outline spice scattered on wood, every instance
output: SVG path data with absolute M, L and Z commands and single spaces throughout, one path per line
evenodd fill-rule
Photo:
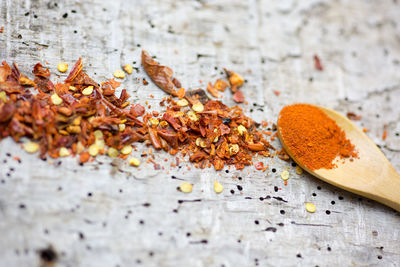
M 269 149 L 274 149 L 258 130 L 255 122 L 244 114 L 240 107 L 228 107 L 219 101 L 210 100 L 202 89 L 186 91 L 181 87 L 177 92 L 172 86 L 179 84 L 171 82 L 172 70 L 157 63 L 143 50 L 142 59 L 146 71 L 159 87 L 175 96 L 183 95 L 177 102 L 170 97 L 161 101 L 168 104 L 164 112 L 147 112 L 142 105 L 128 102 L 129 96 L 126 89 L 122 89 L 119 97 L 115 96 L 115 91 L 121 84 L 113 79 L 109 79 L 100 85 L 83 72 L 82 58 L 78 60 L 63 83 L 53 84 L 50 79 L 50 71 L 39 63 L 35 65 L 33 72 L 36 78 L 32 81 L 26 76 L 20 73 L 16 64 L 9 66 L 5 61 L 0 68 L 0 140 L 9 136 L 17 142 L 24 136 L 36 144 L 41 158 L 79 155 L 79 163 L 91 162 L 98 154 L 106 154 L 111 157 L 119 157 L 126 159 L 132 151 L 132 143 L 142 142 L 159 150 L 164 150 L 173 155 L 179 152 L 189 156 L 189 160 L 201 168 L 213 166 L 217 171 L 228 165 L 234 165 L 238 170 L 251 165 L 253 156 L 257 155 L 270 157 Z M 240 76 L 233 74 L 234 78 L 229 81 L 233 85 L 240 86 L 243 82 Z M 220 79 L 214 85 L 220 92 L 228 85 Z M 35 87 L 32 92 L 28 87 Z M 123 77 L 117 73 L 116 77 Z
M 337 167 L 334 161 L 337 156 L 342 159 L 351 157 L 354 158 L 359 156 L 354 146 L 346 136 L 343 130 L 337 125 L 335 121 L 330 118 L 320 109 L 311 105 L 303 104 L 297 104 L 284 107 L 280 113 L 278 122 L 281 135 L 285 143 L 295 158 L 296 158 L 308 168 L 311 170 L 315 170 L 323 168 L 330 169 Z

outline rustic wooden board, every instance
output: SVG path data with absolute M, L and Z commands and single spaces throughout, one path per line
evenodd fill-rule
M 161 151 L 154 156 L 166 169 L 156 171 L 151 164 L 144 163 L 136 170 L 121 161 L 112 161 L 106 157 L 98 157 L 94 163 L 80 167 L 73 158 L 44 162 L 33 155 L 28 155 L 11 140 L 3 140 L 0 147 L 0 266 L 37 266 L 41 261 L 38 251 L 51 245 L 58 255 L 57 266 L 129 266 L 141 264 L 151 266 L 317 266 L 400 266 L 400 215 L 389 208 L 333 187 L 305 174 L 297 175 L 291 164 L 277 159 L 259 159 L 270 166 L 268 173 L 257 172 L 252 166 L 241 172 L 232 169 L 216 172 L 212 169 L 199 170 L 184 161 L 179 169 L 169 167 L 174 158 Z M 57 74 L 56 65 L 63 60 L 71 65 L 81 56 L 84 60 L 87 72 L 97 80 L 109 79 L 113 71 L 126 63 L 133 63 L 139 70 L 123 82 L 135 102 L 147 101 L 157 110 L 160 99 L 166 95 L 154 85 L 144 86 L 136 79 L 146 77 L 139 63 L 140 49 L 145 48 L 161 62 L 172 67 L 185 88 L 204 88 L 206 83 L 220 77 L 223 67 L 234 69 L 247 79 L 244 89 L 249 104 L 242 107 L 256 120 L 275 121 L 283 105 L 302 101 L 326 106 L 345 113 L 349 111 L 362 115 L 359 125 L 370 130 L 368 134 L 382 149 L 396 169 L 400 171 L 400 24 L 400 6 L 398 1 L 324 0 L 304 1 L 283 0 L 215 1 L 117 1 L 57 1 L 1 0 L 0 5 L 0 27 L 4 25 L 4 31 L 0 36 L 0 58 L 18 62 L 22 71 L 29 72 L 37 61 L 47 62 L 52 72 Z M 194 191 L 187 195 L 176 191 L 181 179 L 193 183 Z M 221 195 L 215 194 L 212 187 L 214 180 L 220 181 L 226 188 Z M 324 68 L 321 72 L 314 70 L 313 54 L 320 56 Z M 286 168 L 292 176 L 285 187 L 278 174 Z M 315 214 L 306 213 L 304 202 L 312 202 L 318 207 Z M 224 95 L 224 102 L 233 105 L 229 91 Z M 385 142 L 381 139 L 384 125 L 389 133 Z M 6 153 L 21 157 L 21 164 L 9 157 Z M 137 157 L 146 148 L 138 145 Z M 179 200 L 199 200 L 179 204 Z M 272 90 L 278 90 L 282 93 L 277 97 Z

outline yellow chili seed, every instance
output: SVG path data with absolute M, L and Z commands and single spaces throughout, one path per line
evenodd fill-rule
M 75 118 L 72 122 L 73 125 L 78 126 L 81 124 L 82 117 L 79 116 Z
M 55 93 L 51 95 L 51 100 L 54 105 L 59 105 L 63 103 L 63 100 Z
M 29 141 L 23 144 L 24 150 L 28 153 L 34 153 L 38 151 L 39 149 L 39 145 L 36 143 Z
M 126 125 L 122 123 L 118 125 L 119 131 L 121 131 L 121 132 L 125 130 L 126 129 Z
M 97 146 L 99 150 L 104 149 L 105 147 L 105 141 L 102 139 L 97 139 L 96 138 L 95 143 Z
M 177 101 L 177 105 L 183 107 L 187 106 L 189 104 L 187 100 L 185 99 L 181 99 Z
M 123 67 L 123 70 L 129 74 L 132 74 L 133 70 L 133 66 L 129 64 L 125 64 Z
M 124 79 L 125 77 L 125 73 L 121 70 L 115 70 L 113 74 L 115 78 Z
M 198 119 L 197 115 L 192 111 L 191 110 L 187 112 L 187 114 L 190 120 L 195 121 L 199 120 Z
M 214 191 L 218 194 L 222 192 L 224 188 L 223 185 L 216 181 L 214 181 Z
M 0 101 L 1 99 L 4 103 L 7 102 L 7 96 L 5 91 L 1 91 L 0 94 Z
M 59 156 L 62 157 L 66 157 L 70 155 L 70 154 L 69 150 L 65 147 L 61 147 L 59 151 Z
M 314 204 L 310 203 L 306 203 L 305 207 L 308 212 L 310 213 L 314 213 L 316 210 L 316 206 Z
M 79 141 L 77 144 L 76 150 L 78 155 L 79 154 L 82 153 L 84 151 L 84 147 L 82 143 Z
M 288 171 L 286 170 L 285 170 L 281 172 L 281 177 L 284 181 L 288 180 L 290 175 Z
M 96 139 L 103 138 L 103 134 L 101 130 L 96 130 L 95 132 L 94 130 L 94 135 Z
M 189 193 L 192 192 L 193 184 L 190 184 L 186 182 L 182 182 L 179 187 L 180 191 L 185 193 Z
M 238 131 L 240 135 L 244 135 L 242 134 L 247 133 L 247 130 L 243 125 L 239 125 L 237 128 Z
M 160 126 L 164 128 L 168 126 L 168 122 L 164 121 L 161 121 L 160 124 Z
M 300 175 L 303 173 L 303 169 L 301 167 L 297 166 L 296 167 L 296 172 L 299 176 Z
M 112 147 L 110 148 L 109 148 L 107 153 L 109 157 L 114 158 L 118 156 L 119 154 L 118 150 Z
M 152 125 L 157 126 L 159 124 L 159 120 L 155 118 L 150 118 L 149 120 Z
M 93 92 L 94 87 L 93 86 L 89 86 L 85 88 L 82 92 L 83 95 L 87 96 L 92 94 Z
M 69 90 L 74 92 L 78 90 L 77 89 L 75 86 L 69 86 Z
M 96 143 L 95 143 L 91 145 L 90 145 L 88 149 L 89 154 L 94 157 L 98 154 L 99 150 L 99 149 Z
M 202 103 L 200 102 L 195 102 L 197 103 L 193 104 L 192 109 L 197 112 L 201 112 L 204 111 L 204 107 Z
M 68 68 L 68 64 L 66 63 L 59 63 L 57 67 L 58 71 L 62 72 L 62 73 L 66 72 Z
M 229 147 L 229 149 L 230 155 L 234 155 L 238 153 L 239 151 L 239 145 L 237 144 L 231 144 Z
M 140 160 L 136 158 L 132 158 L 129 160 L 129 164 L 132 166 L 138 167 L 140 164 Z
M 124 146 L 121 150 L 121 153 L 125 155 L 127 155 L 131 153 L 132 151 L 132 146 L 130 145 L 126 145 L 128 146 Z

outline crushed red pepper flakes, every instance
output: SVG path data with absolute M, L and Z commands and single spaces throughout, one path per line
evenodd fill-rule
M 4 31 L 4 27 L 3 25 L 0 29 L 0 33 L 3 33 Z
M 362 119 L 362 116 L 360 115 L 358 115 L 352 112 L 347 112 L 347 118 L 351 119 L 349 120 L 353 120 L 357 121 Z
M 323 68 L 320 58 L 316 55 L 313 56 L 314 62 L 314 68 L 319 71 L 323 71 Z
M 277 96 L 281 95 L 280 94 L 280 91 L 276 90 L 273 90 L 273 93 Z
M 262 162 L 258 162 L 254 164 L 254 165 L 257 170 L 263 170 L 264 168 L 264 166 Z
M 387 131 L 386 128 L 383 132 L 382 136 L 382 140 L 385 141 L 387 137 Z
M 190 106 L 180 107 L 171 97 L 162 100 L 169 103 L 164 113 L 153 112 L 145 113 L 145 108 L 139 104 L 130 104 L 128 91 L 124 88 L 117 98 L 115 91 L 121 84 L 113 79 L 107 80 L 100 85 L 82 71 L 83 66 L 81 57 L 75 64 L 64 83 L 53 84 L 50 80 L 50 71 L 39 63 L 35 65 L 33 72 L 35 79 L 31 82 L 25 82 L 28 78 L 20 73 L 16 64 L 11 67 L 5 62 L 0 67 L 0 89 L 6 93 L 7 103 L 0 104 L 0 140 L 9 136 L 18 142 L 23 136 L 39 143 L 39 156 L 44 159 L 48 155 L 53 158 L 59 157 L 61 148 L 71 151 L 71 156 L 78 155 L 80 164 L 94 160 L 87 149 L 98 141 L 94 133 L 101 131 L 104 144 L 109 148 L 120 150 L 136 142 L 142 142 L 157 149 L 168 151 L 172 156 L 180 151 L 183 156 L 188 155 L 190 160 L 200 168 L 212 166 L 217 170 L 221 170 L 226 165 L 234 165 L 238 170 L 252 164 L 252 157 L 258 154 L 262 156 L 270 156 L 269 149 L 274 149 L 258 130 L 255 122 L 245 115 L 240 106 L 228 107 L 219 101 L 210 100 L 202 89 L 185 92 L 183 87 L 176 92 L 171 81 L 172 70 L 157 63 L 143 50 L 142 59 L 144 67 L 151 78 L 163 90 L 175 96 L 183 94 L 191 105 L 202 105 L 202 109 L 196 108 L 194 112 Z M 57 107 L 51 101 L 51 96 L 55 93 L 63 100 Z M 91 95 L 84 95 L 83 91 L 89 87 L 93 88 Z M 149 123 L 153 117 L 158 117 L 158 123 Z M 160 165 L 153 161 L 155 169 L 160 169 Z M 35 94 L 28 89 L 29 85 L 36 90 Z M 103 154 L 107 149 L 101 148 L 98 153 Z M 200 137 L 202 146 L 195 144 Z M 128 155 L 119 154 L 119 157 L 126 159 Z M 176 165 L 179 166 L 179 159 L 176 157 Z M 243 128 L 247 130 L 239 132 Z

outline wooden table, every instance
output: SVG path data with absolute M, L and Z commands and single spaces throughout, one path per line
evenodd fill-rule
M 34 155 L 28 155 L 11 139 L 0 142 L 0 266 L 35 266 L 41 263 L 40 251 L 50 247 L 57 255 L 56 266 L 250 266 L 254 265 L 265 266 L 400 266 L 400 217 L 398 213 L 384 206 L 333 187 L 306 174 L 297 175 L 292 165 L 277 158 L 258 158 L 270 168 L 265 174 L 251 167 L 239 172 L 231 167 L 217 173 L 214 169 L 199 170 L 187 162 L 181 163 L 181 168 L 169 167 L 175 158 L 163 152 L 156 153 L 155 158 L 166 170 L 154 170 L 152 163 L 143 162 L 139 168 L 129 167 L 126 162 L 100 156 L 92 163 L 82 167 L 72 158 L 43 162 Z M 138 79 L 146 76 L 140 65 L 140 49 L 146 49 L 161 62 L 173 69 L 185 88 L 205 88 L 207 82 L 222 77 L 221 70 L 225 67 L 241 73 L 247 81 L 243 88 L 248 104 L 242 107 L 256 121 L 267 120 L 274 123 L 282 106 L 295 102 L 305 102 L 327 106 L 343 113 L 352 112 L 363 117 L 355 123 L 369 130 L 368 135 L 379 145 L 398 171 L 400 167 L 400 24 L 400 6 L 398 1 L 342 1 L 295 1 L 291 0 L 269 1 L 176 1 L 172 0 L 134 1 L 56 1 L 4 0 L 0 2 L 0 27 L 4 25 L 4 31 L 0 36 L 0 57 L 10 62 L 15 61 L 25 73 L 29 73 L 36 62 L 47 63 L 55 80 L 63 80 L 66 75 L 56 72 L 58 62 L 67 61 L 71 67 L 79 57 L 83 58 L 87 73 L 99 82 L 112 77 L 112 72 L 127 62 L 137 67 L 137 72 L 125 79 L 123 85 L 138 104 L 147 101 L 156 110 L 161 110 L 158 104 L 165 94 L 152 83 L 145 87 Z M 175 190 L 183 180 L 194 184 L 193 193 L 185 194 Z M 222 194 L 217 195 L 212 189 L 216 179 L 226 187 Z M 320 57 L 324 69 L 320 72 L 314 68 L 313 55 Z M 317 205 L 317 213 L 307 213 L 304 206 L 307 201 Z M 291 173 L 286 187 L 280 177 L 284 169 Z M 230 92 L 225 91 L 223 101 L 233 106 Z M 149 148 L 139 146 L 133 154 L 138 157 Z M 20 164 L 5 153 L 22 158 Z M 384 126 L 388 134 L 386 140 L 382 140 Z M 280 149 L 279 141 L 272 144 Z

